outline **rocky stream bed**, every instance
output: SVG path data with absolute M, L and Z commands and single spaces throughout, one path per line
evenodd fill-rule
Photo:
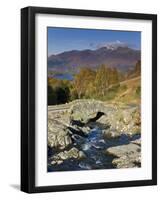
M 49 106 L 48 109 L 48 172 L 59 171 L 72 171 L 76 170 L 99 169 L 126 168 L 141 167 L 141 136 L 140 107 L 137 105 L 122 105 L 106 104 L 100 101 L 92 100 L 77 100 L 67 104 L 56 106 Z

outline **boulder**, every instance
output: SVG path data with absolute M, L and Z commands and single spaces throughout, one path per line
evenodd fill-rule
M 106 138 L 110 139 L 111 138 L 115 138 L 120 137 L 121 133 L 120 135 L 120 132 L 119 132 L 114 129 L 105 129 L 103 130 L 102 131 L 103 137 Z
M 80 151 L 76 148 L 74 147 L 70 149 L 71 150 L 61 152 L 57 154 L 50 158 L 52 160 L 51 163 L 52 165 L 56 165 L 57 163 L 57 165 L 62 164 L 64 160 L 71 159 L 79 159 L 77 160 L 84 159 L 86 157 L 83 151 Z
M 137 144 L 129 143 L 131 144 L 124 145 L 113 147 L 111 147 L 106 150 L 108 154 L 112 155 L 112 156 L 116 157 L 112 162 L 116 167 L 117 168 L 123 168 L 140 167 L 141 165 L 141 150 L 140 146 L 136 145 Z
M 57 122 L 57 121 L 49 119 L 48 120 L 48 145 L 50 148 L 63 149 L 64 149 L 71 144 L 72 144 L 72 141 L 70 136 L 69 133 L 68 129 L 62 124 Z
M 137 139 L 133 141 L 131 141 L 131 143 L 136 144 L 140 146 L 141 146 L 141 139 L 139 139 L 141 138 Z
M 138 133 L 141 133 L 140 116 L 140 110 L 137 106 L 135 107 L 124 107 L 126 108 L 118 107 L 114 107 L 112 111 L 108 111 L 110 112 L 104 116 L 97 121 L 105 124 L 109 124 L 110 128 L 109 128 L 112 133 L 114 129 L 117 133 L 124 134 L 131 136 Z

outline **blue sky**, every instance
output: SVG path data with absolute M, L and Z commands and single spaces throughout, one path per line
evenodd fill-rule
M 93 49 L 93 50 L 101 47 L 106 46 L 108 47 L 112 45 L 113 46 L 127 46 L 136 49 L 140 49 L 141 47 L 141 32 L 121 31 L 106 30 L 86 29 L 66 28 L 60 28 L 48 27 L 48 55 L 61 53 L 61 52 L 73 50 Z

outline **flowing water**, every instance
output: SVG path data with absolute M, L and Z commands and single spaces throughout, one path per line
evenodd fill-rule
M 127 136 L 128 135 L 122 134 L 120 137 L 111 139 L 105 139 L 102 134 L 102 133 L 101 129 L 95 128 L 89 133 L 88 137 L 83 137 L 76 135 L 75 136 L 75 142 L 73 146 L 84 152 L 86 156 L 86 158 L 81 160 L 71 159 L 65 160 L 62 164 L 53 166 L 49 164 L 48 165 L 48 172 L 59 171 L 68 171 L 96 169 L 111 169 L 115 167 L 112 164 L 112 159 L 113 161 L 114 157 L 107 154 L 106 151 L 107 148 L 115 146 L 127 144 L 131 141 L 140 138 L 140 134 L 135 135 L 131 137 Z M 55 153 L 52 149 L 48 150 L 48 157 L 53 156 L 56 152 Z

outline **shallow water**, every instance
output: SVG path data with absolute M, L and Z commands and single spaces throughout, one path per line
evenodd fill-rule
M 115 167 L 112 164 L 112 159 L 113 161 L 114 157 L 109 155 L 105 152 L 107 148 L 115 146 L 127 144 L 131 141 L 140 138 L 140 134 L 137 134 L 131 137 L 128 136 L 124 134 L 122 134 L 119 138 L 107 139 L 104 138 L 100 129 L 96 128 L 90 132 L 88 137 L 83 137 L 76 135 L 75 136 L 75 142 L 72 146 L 77 148 L 85 153 L 86 157 L 85 159 L 81 160 L 71 159 L 65 160 L 62 164 L 58 165 L 54 165 L 54 166 L 50 165 L 50 161 L 48 161 L 48 172 L 59 171 L 68 171 L 96 169 L 111 169 Z M 48 149 L 48 157 L 53 156 L 56 152 L 50 149 Z

